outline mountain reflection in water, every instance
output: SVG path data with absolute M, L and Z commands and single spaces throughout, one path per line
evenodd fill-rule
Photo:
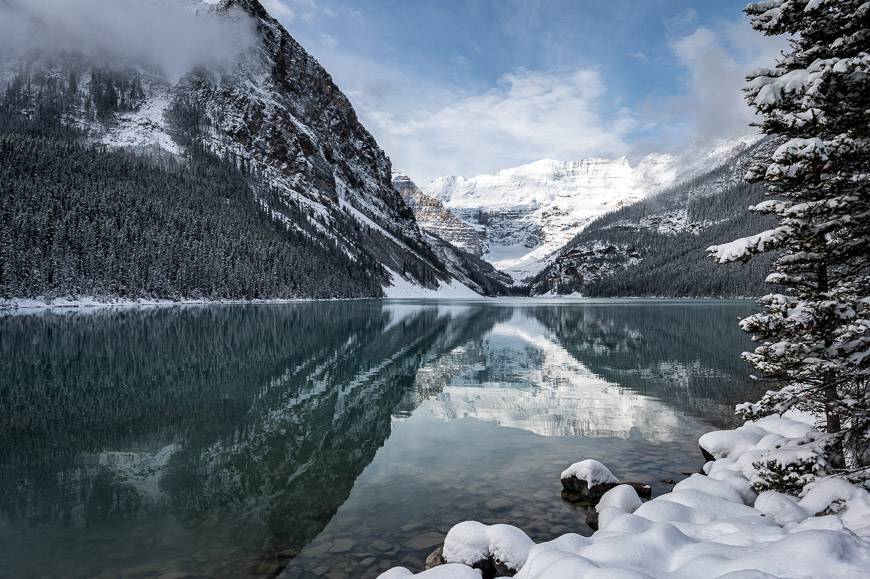
M 755 391 L 737 354 L 749 345 L 734 323 L 752 307 L 742 303 L 531 304 L 522 302 L 469 304 L 340 302 L 276 305 L 151 308 L 4 315 L 0 325 L 0 576 L 154 576 L 173 571 L 224 577 L 317 574 L 371 575 L 392 564 L 418 565 L 452 523 L 468 518 L 521 524 L 539 539 L 570 529 L 588 533 L 581 514 L 558 499 L 558 471 L 567 461 L 596 456 L 613 466 L 616 473 L 660 478 L 701 464 L 693 452 L 699 432 L 732 423 L 731 408 Z

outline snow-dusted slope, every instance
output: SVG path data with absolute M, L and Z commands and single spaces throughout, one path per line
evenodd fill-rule
M 759 295 L 765 275 L 765 267 L 742 269 L 718 267 L 707 258 L 703 250 L 707 246 L 752 233 L 763 225 L 762 217 L 746 210 L 761 199 L 763 192 L 760 187 L 746 184 L 743 177 L 753 157 L 773 146 L 771 140 L 749 137 L 725 142 L 682 169 L 674 184 L 649 196 L 637 203 L 596 219 L 565 245 L 530 283 L 532 294 L 565 294 L 578 292 L 586 295 L 652 296 L 736 296 Z
M 483 233 L 477 230 L 457 217 L 438 200 L 423 193 L 408 176 L 398 173 L 393 173 L 393 184 L 413 212 L 424 235 L 424 239 L 457 282 L 482 295 L 499 295 L 509 292 L 508 288 L 513 282 L 509 275 L 494 268 L 491 264 L 478 257 L 487 251 Z M 386 292 L 387 297 L 397 294 L 391 289 Z
M 183 155 L 187 146 L 201 147 L 238 165 L 255 181 L 258 205 L 274 220 L 358 264 L 363 264 L 385 289 L 409 284 L 432 291 L 454 282 L 425 241 L 412 213 L 392 184 L 390 160 L 360 122 L 352 106 L 324 68 L 272 17 L 258 0 L 221 0 L 204 3 L 184 0 L 191 13 L 190 28 L 209 22 L 229 24 L 219 29 L 239 32 L 222 39 L 220 45 L 235 46 L 219 59 L 203 64 L 179 53 L 177 74 L 171 74 L 141 57 L 122 54 L 111 43 L 99 54 L 73 43 L 73 50 L 58 56 L 49 52 L 24 55 L 17 61 L 0 58 L 0 89 L 21 74 L 47 77 L 70 98 L 68 119 L 91 139 L 106 145 L 141 150 L 162 150 L 172 155 Z M 34 29 L 48 26 L 15 3 L 0 2 L 1 18 L 31 18 Z M 169 8 L 176 2 L 158 0 L 148 15 L 171 19 L 179 16 Z M 116 95 L 113 103 L 105 94 Z
M 487 252 L 483 233 L 457 217 L 450 211 L 437 199 L 422 192 L 419 188 L 407 175 L 394 172 L 392 179 L 394 186 L 414 213 L 419 226 L 424 230 L 434 234 L 457 247 L 474 255 L 479 256 Z
M 552 160 L 543 160 L 491 174 L 472 177 L 451 176 L 438 178 L 422 188 L 424 193 L 441 201 L 446 208 L 485 234 L 488 251 L 483 258 L 509 273 L 516 279 L 523 279 L 538 272 L 549 263 L 551 257 L 596 217 L 636 202 L 675 183 L 692 177 L 720 164 L 755 141 L 758 137 L 746 137 L 722 142 L 704 154 L 691 156 L 650 154 L 633 165 L 624 157 L 612 160 L 595 158 L 564 162 Z

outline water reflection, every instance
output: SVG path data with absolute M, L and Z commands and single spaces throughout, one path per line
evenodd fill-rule
M 377 564 L 416 563 L 447 526 L 471 513 L 490 518 L 499 510 L 485 499 L 508 472 L 516 501 L 549 513 L 541 536 L 577 521 L 577 514 L 541 492 L 534 465 L 505 462 L 525 452 L 551 470 L 578 453 L 606 452 L 642 471 L 685 464 L 683 450 L 706 425 L 728 422 L 729 409 L 751 389 L 734 354 L 746 345 L 732 322 L 745 305 L 561 305 L 537 306 L 341 303 L 175 308 L 3 316 L 0 320 L 0 546 L 0 575 L 155 576 L 174 570 L 210 576 L 268 576 L 287 566 L 286 576 L 377 568 Z M 386 542 L 382 539 L 401 528 L 402 538 Z M 501 513 L 507 520 L 527 516 L 522 512 Z M 455 494 L 446 508 L 437 496 Z

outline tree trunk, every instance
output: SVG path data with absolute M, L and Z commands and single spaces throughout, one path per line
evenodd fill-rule
M 823 388 L 825 400 L 826 431 L 830 434 L 836 434 L 840 432 L 842 428 L 841 420 L 836 405 L 839 398 L 835 384 L 829 384 Z M 844 467 L 844 457 L 842 441 L 838 438 L 831 449 L 830 464 L 835 468 L 840 468 Z M 817 293 L 820 295 L 827 292 L 829 288 L 826 262 L 822 262 L 818 264 L 817 275 Z M 826 347 L 830 346 L 832 342 L 830 336 L 825 336 L 825 343 Z

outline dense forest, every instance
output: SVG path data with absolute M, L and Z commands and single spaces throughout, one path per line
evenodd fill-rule
M 75 75 L 60 79 L 48 74 L 20 75 L 7 87 L 0 101 L 0 298 L 83 296 L 117 296 L 127 298 L 225 298 L 358 297 L 382 295 L 383 268 L 364 253 L 352 260 L 330 238 L 313 227 L 303 208 L 284 199 L 282 214 L 277 219 L 263 211 L 279 193 L 261 185 L 244 164 L 210 153 L 195 136 L 205 124 L 194 104 L 177 98 L 167 115 L 186 154 L 180 159 L 115 150 L 87 142 L 81 119 L 108 120 L 116 112 L 126 110 L 141 96 L 142 86 L 135 75 L 93 71 L 86 90 L 80 90 Z

